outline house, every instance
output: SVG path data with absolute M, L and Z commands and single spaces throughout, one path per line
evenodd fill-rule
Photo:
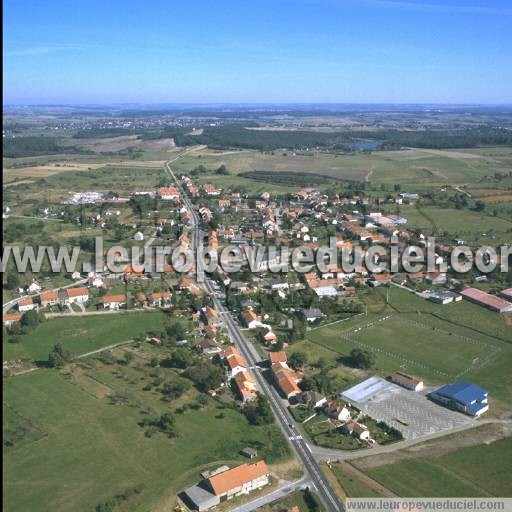
M 241 400 L 245 402 L 255 399 L 257 396 L 256 384 L 254 382 L 251 376 L 248 372 L 244 370 L 237 373 L 232 380 L 234 386 Z
M 33 280 L 28 287 L 27 290 L 30 293 L 39 293 L 41 290 L 41 286 L 34 280 Z
M 217 310 L 209 306 L 207 306 L 202 310 L 202 314 L 205 321 L 208 325 L 219 326 L 222 324 L 219 314 Z
M 341 431 L 346 434 L 357 438 L 361 440 L 366 440 L 370 438 L 370 433 L 368 427 L 353 420 L 349 421 L 341 427 Z
M 446 273 L 442 272 L 430 272 L 426 274 L 425 279 L 430 285 L 444 284 L 447 282 L 447 278 Z
M 300 394 L 302 391 L 297 384 L 298 379 L 297 378 L 294 371 L 285 363 L 281 362 L 272 363 L 271 369 L 277 386 L 282 396 L 288 400 L 293 397 Z
M 220 501 L 230 500 L 234 497 L 248 494 L 252 491 L 256 490 L 268 485 L 270 473 L 268 468 L 265 462 L 262 460 L 257 462 L 249 464 L 243 464 L 239 466 L 214 475 L 206 480 L 207 486 L 215 496 L 219 497 Z
M 17 302 L 18 311 L 20 312 L 24 312 L 32 310 L 36 308 L 36 304 L 34 304 L 32 297 L 27 296 L 22 298 Z
M 166 305 L 169 304 L 169 303 L 171 299 L 171 295 L 170 291 L 162 291 L 158 292 L 153 292 L 151 295 L 151 305 L 155 307 L 161 307 Z
M 452 384 L 445 385 L 430 393 L 429 397 L 433 400 L 451 409 L 459 411 L 469 415 L 478 417 L 489 409 L 488 398 L 488 391 L 474 384 L 464 381 L 459 381 Z
M 247 328 L 252 329 L 261 327 L 263 325 L 254 311 L 247 309 L 242 312 L 242 314 L 243 320 Z
M 88 301 L 89 297 L 88 289 L 84 287 L 78 288 L 70 288 L 66 290 L 67 300 L 65 302 L 69 304 L 74 303 L 83 303 Z
M 264 341 L 268 343 L 276 343 L 277 339 L 277 337 L 275 333 L 270 329 L 268 329 L 263 336 Z
M 41 292 L 39 296 L 39 300 L 41 307 L 46 307 L 56 305 L 59 303 L 59 299 L 58 292 L 55 290 L 50 290 L 52 291 Z
M 162 200 L 176 200 L 179 198 L 179 194 L 178 190 L 174 187 L 162 187 L 157 190 L 158 194 Z
M 331 400 L 326 402 L 326 405 L 324 409 L 325 414 L 329 417 L 341 421 L 346 421 L 350 420 L 351 416 L 349 409 L 339 402 L 337 401 Z
M 227 375 L 229 379 L 233 378 L 239 373 L 247 370 L 247 364 L 241 355 L 234 349 L 230 354 L 225 357 L 225 362 L 227 369 Z
M 144 235 L 143 233 L 139 231 L 140 232 L 136 232 L 133 237 L 133 240 L 138 241 L 143 241 L 144 239 Z
M 389 285 L 391 282 L 391 277 L 393 277 L 389 274 L 376 274 L 369 278 L 368 283 L 371 286 L 376 287 L 382 285 Z
M 211 335 L 207 335 L 207 337 L 203 339 L 199 342 L 199 346 L 204 354 L 211 357 L 218 354 L 222 351 L 221 347 L 216 343 L 215 338 L 215 334 Z M 212 326 L 207 326 L 210 327 Z
M 474 288 L 467 288 L 460 293 L 465 299 L 475 303 L 479 305 L 500 313 L 512 311 L 512 303 L 506 300 L 501 298 L 482 291 L 478 289 Z
M 15 323 L 21 321 L 22 317 L 23 317 L 23 313 L 19 312 L 21 313 L 5 313 L 3 316 L 3 323 L 6 327 L 10 329 L 13 325 Z
M 325 316 L 319 308 L 304 308 L 300 310 L 301 315 L 310 323 L 312 323 L 325 317 Z
M 127 299 L 126 295 L 122 294 L 118 294 L 114 295 L 107 295 L 102 298 L 102 302 L 104 309 L 117 310 L 126 305 Z
M 421 391 L 424 387 L 424 383 L 420 380 L 405 373 L 398 371 L 392 375 L 390 379 L 392 382 L 412 391 Z
M 279 351 L 277 352 L 270 352 L 269 355 L 269 360 L 271 365 L 275 363 L 286 363 L 287 361 L 287 357 L 285 352 L 283 351 Z

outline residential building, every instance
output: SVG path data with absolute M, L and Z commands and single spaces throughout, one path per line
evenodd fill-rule
M 3 323 L 6 327 L 10 329 L 13 325 L 15 323 L 21 321 L 23 315 L 22 311 L 18 313 L 5 313 L 3 316 Z
M 167 290 L 168 291 L 153 292 L 151 295 L 151 305 L 155 307 L 162 307 L 169 304 L 171 299 L 171 292 Z
M 234 387 L 235 387 L 240 399 L 245 402 L 255 399 L 257 395 L 257 390 L 256 385 L 251 376 L 248 372 L 244 370 L 237 373 L 232 380 Z
M 70 304 L 73 303 L 82 303 L 87 302 L 89 298 L 89 294 L 88 289 L 84 287 L 79 288 L 70 288 L 66 290 L 65 289 L 67 297 L 66 303 Z
M 126 295 L 122 294 L 118 294 L 114 295 L 107 295 L 102 298 L 102 302 L 104 309 L 117 310 L 126 305 L 127 299 Z
M 337 401 L 331 400 L 332 401 L 327 401 L 324 410 L 325 414 L 329 417 L 341 421 L 346 421 L 350 420 L 351 416 L 349 409 L 343 404 Z
M 354 420 L 349 421 L 341 427 L 341 431 L 346 434 L 357 438 L 361 440 L 366 440 L 370 438 L 370 433 L 369 429 L 365 425 L 361 424 Z
M 21 298 L 17 303 L 18 311 L 21 312 L 26 312 L 32 310 L 36 308 L 36 304 L 33 301 L 32 297 L 28 296 Z
M 302 391 L 296 383 L 300 380 L 292 369 L 284 362 L 277 362 L 272 364 L 271 369 L 276 384 L 282 396 L 288 400 L 293 397 L 300 394 Z
M 49 291 L 41 292 L 39 296 L 39 300 L 41 307 L 46 307 L 55 305 L 59 304 L 59 300 L 58 291 L 56 290 L 53 290 Z

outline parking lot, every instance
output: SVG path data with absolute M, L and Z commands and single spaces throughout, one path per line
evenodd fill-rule
M 410 391 L 378 377 L 373 377 L 339 394 L 342 398 L 355 406 L 365 414 L 378 421 L 382 421 L 400 431 L 405 439 L 415 439 L 446 430 L 450 430 L 472 422 L 472 418 L 435 404 L 426 397 L 425 393 Z

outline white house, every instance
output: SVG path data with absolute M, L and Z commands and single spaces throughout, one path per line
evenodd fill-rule
M 144 239 L 144 234 L 141 232 L 139 231 L 134 234 L 133 239 L 136 241 L 143 241 Z

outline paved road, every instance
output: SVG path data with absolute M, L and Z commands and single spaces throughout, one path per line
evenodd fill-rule
M 307 477 L 305 477 L 295 482 L 287 482 L 274 491 L 258 498 L 250 502 L 241 504 L 236 507 L 236 512 L 251 512 L 280 499 L 292 492 L 306 489 L 310 483 Z
M 250 371 L 260 390 L 268 399 L 278 423 L 300 461 L 306 473 L 305 482 L 311 482 L 311 486 L 316 490 L 328 512 L 344 512 L 344 506 L 333 490 L 327 478 L 321 470 L 310 449 L 307 442 L 303 439 L 296 427 L 294 421 L 275 388 L 268 383 L 261 372 L 261 358 L 253 346 L 245 337 L 231 314 L 215 296 L 213 300 L 215 307 L 219 312 L 231 339 L 250 367 Z M 196 232 L 199 227 L 199 216 L 180 183 L 170 168 L 170 163 L 179 157 L 165 164 L 166 171 L 176 184 L 185 205 L 192 215 L 192 240 L 193 248 L 197 251 L 201 249 L 202 243 Z M 208 279 L 204 282 L 206 290 L 214 295 L 212 284 Z

